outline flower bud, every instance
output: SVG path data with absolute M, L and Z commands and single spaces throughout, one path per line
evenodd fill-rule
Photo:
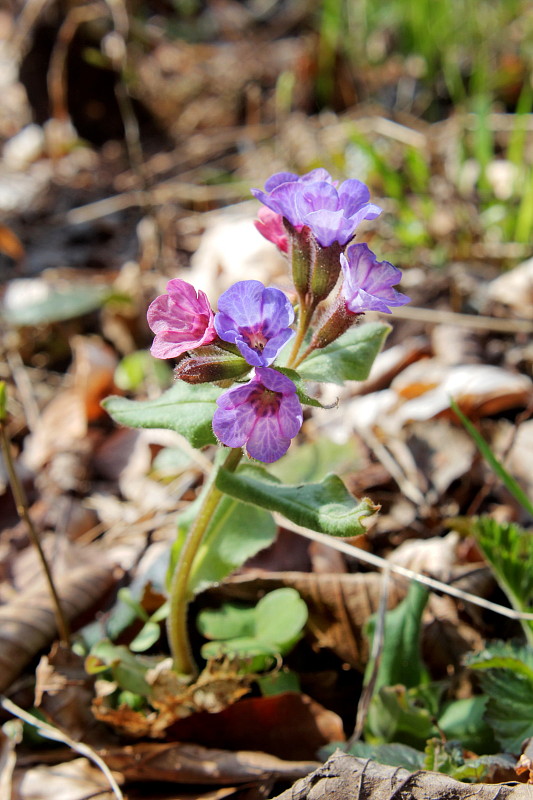
M 339 243 L 335 242 L 328 247 L 324 247 L 318 246 L 316 250 L 314 267 L 311 279 L 311 283 L 310 287 L 314 305 L 316 305 L 328 296 L 335 286 L 337 282 L 341 267 L 340 256 L 342 249 Z
M 351 312 L 347 307 L 342 295 L 339 295 L 329 314 L 314 333 L 309 346 L 309 351 L 323 348 L 334 341 L 356 323 L 358 318 L 362 314 Z
M 175 376 L 187 383 L 192 384 L 233 380 L 246 374 L 250 370 L 250 366 L 243 358 L 232 355 L 218 347 L 213 346 L 202 348 L 192 355 L 187 356 L 181 360 L 175 369 Z
M 289 240 L 289 259 L 292 265 L 292 275 L 295 288 L 299 297 L 305 297 L 309 289 L 310 279 L 316 246 L 316 244 L 309 228 L 305 227 L 298 229 L 294 227 L 285 219 L 284 224 L 288 234 Z

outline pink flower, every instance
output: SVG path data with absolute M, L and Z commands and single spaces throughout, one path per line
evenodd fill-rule
M 276 245 L 281 252 L 288 253 L 288 238 L 287 233 L 283 225 L 283 221 L 282 215 L 275 212 L 263 205 L 258 212 L 258 219 L 254 221 L 254 225 L 261 235 L 268 240 Z
M 210 343 L 218 337 L 214 325 L 214 313 L 205 294 L 195 289 L 191 284 L 179 279 L 169 280 L 166 288 L 167 294 L 159 296 L 152 302 L 147 311 L 148 323 L 155 336 L 151 349 L 152 356 L 162 359 L 177 358 L 186 352 Z

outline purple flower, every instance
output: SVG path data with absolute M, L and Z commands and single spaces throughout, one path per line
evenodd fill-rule
M 261 235 L 268 240 L 276 245 L 281 252 L 288 253 L 288 238 L 287 233 L 283 225 L 283 219 L 281 215 L 274 212 L 270 209 L 266 207 L 261 207 L 258 213 L 258 219 L 254 221 L 254 225 Z
M 236 283 L 221 295 L 218 306 L 219 310 L 215 317 L 214 324 L 219 337 L 225 341 L 236 344 L 241 354 L 250 365 L 263 367 L 271 364 L 287 341 L 293 336 L 294 331 L 289 327 L 294 319 L 294 311 L 290 302 L 283 292 L 276 288 L 265 288 L 261 282 L 254 280 L 247 280 Z
M 358 180 L 350 179 L 337 186 L 327 171 L 321 168 L 300 176 L 290 173 L 278 173 L 270 177 L 265 184 L 265 191 L 252 188 L 252 194 L 272 210 L 285 218 L 295 227 L 309 226 L 321 246 L 328 247 L 335 242 L 343 246 L 352 238 L 358 225 L 365 219 L 374 219 L 381 214 L 381 208 L 368 202 L 370 197 L 368 187 Z
M 342 290 L 346 304 L 346 308 L 352 313 L 357 314 L 372 310 L 391 313 L 390 307 L 400 306 L 410 302 L 410 298 L 394 289 L 393 286 L 399 283 L 402 275 L 401 271 L 388 262 L 378 262 L 374 253 L 364 244 L 354 244 L 347 248 L 346 255 L 341 254 L 340 258 L 344 279 Z
M 270 463 L 278 459 L 285 454 L 289 447 L 291 439 L 297 435 L 303 420 L 302 409 L 296 393 L 296 387 L 290 379 L 271 368 L 256 368 L 254 377 L 249 383 L 231 388 L 217 399 L 218 406 L 213 418 L 213 430 L 220 442 L 230 447 L 241 447 L 245 445 L 249 456 L 263 462 Z
M 147 312 L 147 320 L 152 331 L 156 334 L 150 351 L 154 357 L 163 359 L 179 357 L 185 352 L 210 343 L 217 337 L 214 325 L 214 313 L 210 306 L 207 296 L 201 291 L 197 292 L 191 284 L 179 279 L 173 279 L 168 282 L 166 289 L 168 294 L 158 296 L 150 305 Z

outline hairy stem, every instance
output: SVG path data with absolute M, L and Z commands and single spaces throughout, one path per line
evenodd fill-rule
M 169 602 L 169 615 L 167 623 L 167 632 L 175 669 L 179 674 L 193 675 L 198 672 L 192 656 L 187 627 L 187 613 L 189 598 L 188 586 L 194 559 L 215 512 L 224 494 L 216 486 L 216 475 L 219 470 L 214 470 L 210 480 L 210 484 L 198 514 L 187 533 L 171 582 Z M 222 468 L 233 473 L 242 457 L 242 451 L 239 447 L 230 450 Z
M 32 543 L 36 549 L 47 581 L 52 599 L 58 632 L 63 644 L 70 648 L 70 634 L 68 622 L 63 610 L 61 604 L 47 560 L 38 535 L 30 515 L 24 489 L 16 472 L 11 454 L 10 443 L 4 420 L 0 418 L 0 437 L 4 453 L 5 462 L 10 484 L 18 515 L 25 523 Z
M 315 308 L 315 306 L 311 304 L 306 304 L 304 298 L 300 298 L 300 312 L 298 318 L 297 330 L 292 349 L 286 367 L 293 368 L 298 356 L 298 354 L 310 325 Z

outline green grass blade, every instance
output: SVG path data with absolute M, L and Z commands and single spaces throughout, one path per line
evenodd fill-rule
M 488 444 L 468 418 L 461 412 L 456 402 L 450 398 L 451 407 L 475 442 L 480 452 L 491 467 L 494 472 L 517 501 L 529 514 L 533 516 L 533 504 L 517 482 L 497 459 Z

